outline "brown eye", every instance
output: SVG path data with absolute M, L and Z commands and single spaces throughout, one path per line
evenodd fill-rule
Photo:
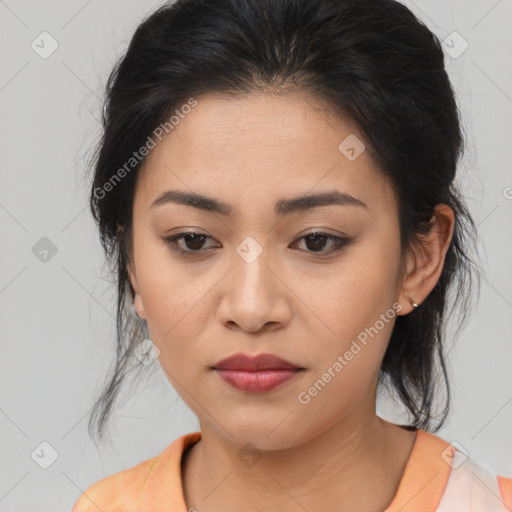
M 173 251 L 189 256 L 200 255 L 208 252 L 212 247 L 205 247 L 205 242 L 212 237 L 195 232 L 184 232 L 168 237 L 162 238 L 163 242 L 170 247 Z M 300 238 L 299 241 L 304 241 L 306 247 L 305 251 L 311 253 L 317 253 L 320 255 L 328 255 L 340 250 L 350 244 L 351 240 L 347 238 L 342 238 L 322 232 L 313 232 Z M 326 246 L 329 249 L 325 250 Z
M 210 238 L 209 236 L 194 232 L 185 232 L 169 237 L 164 237 L 163 240 L 172 250 L 183 253 L 202 253 L 207 251 L 203 249 L 206 240 Z M 178 243 L 179 241 L 183 243 Z
M 194 250 L 199 250 L 203 247 L 206 236 L 194 233 L 191 233 L 184 236 L 183 240 L 187 248 Z
M 322 232 L 313 232 L 304 236 L 300 240 L 304 240 L 307 252 L 310 252 L 324 254 L 329 254 L 340 250 L 349 244 L 350 240 L 346 238 L 342 238 Z M 329 242 L 332 249 L 324 250 L 326 246 L 329 247 Z

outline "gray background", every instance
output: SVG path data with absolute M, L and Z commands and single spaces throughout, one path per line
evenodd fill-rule
M 96 448 L 86 431 L 87 415 L 114 354 L 114 291 L 104 267 L 103 255 L 87 204 L 84 160 L 99 137 L 100 110 L 104 84 L 113 63 L 123 53 L 140 18 L 162 3 L 137 0 L 0 1 L 1 64 L 0 69 L 0 127 L 1 155 L 0 222 L 2 233 L 0 304 L 2 345 L 0 419 L 0 512 L 70 510 L 82 491 L 102 477 L 127 468 L 159 453 L 177 437 L 199 428 L 195 415 L 185 406 L 160 371 L 125 395 L 112 432 L 116 445 Z M 448 70 L 458 95 L 468 141 L 467 155 L 462 167 L 465 193 L 481 233 L 485 271 L 479 304 L 450 354 L 454 400 L 447 426 L 436 435 L 462 445 L 470 455 L 502 475 L 512 477 L 512 342 L 511 331 L 512 303 L 511 240 L 512 190 L 511 124 L 512 118 L 512 0 L 433 0 L 406 4 L 443 40 L 456 30 L 470 45 L 458 58 L 447 57 Z M 56 51 L 44 60 L 30 45 L 45 30 L 59 43 Z M 59 457 L 45 470 L 30 455 L 46 440 Z M 46 236 L 58 250 L 43 263 L 32 250 Z M 389 420 L 400 421 L 402 412 L 389 401 L 381 399 L 378 412 Z M 44 458 L 48 461 L 52 450 L 43 444 Z

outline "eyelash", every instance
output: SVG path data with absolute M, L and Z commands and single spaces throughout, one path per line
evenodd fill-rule
M 351 239 L 338 237 L 324 232 L 313 231 L 299 238 L 297 242 L 311 236 L 326 238 L 334 243 L 334 249 L 327 251 L 305 251 L 308 253 L 322 256 L 325 255 L 330 255 L 339 251 L 347 247 L 352 241 Z M 184 232 L 168 237 L 162 237 L 163 242 L 172 250 L 181 254 L 187 257 L 197 256 L 211 251 L 207 250 L 185 250 L 178 247 L 176 241 L 183 238 L 188 235 L 198 235 L 207 238 L 212 238 L 199 232 L 188 231 L 190 232 Z

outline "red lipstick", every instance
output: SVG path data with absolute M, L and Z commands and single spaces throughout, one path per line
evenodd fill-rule
M 293 364 L 275 355 L 266 353 L 252 356 L 241 353 L 237 353 L 222 360 L 215 364 L 212 368 L 229 384 L 237 389 L 254 393 L 260 393 L 269 391 L 291 379 L 304 369 Z

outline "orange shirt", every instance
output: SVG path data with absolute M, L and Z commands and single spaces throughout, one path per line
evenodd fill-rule
M 385 512 L 508 512 L 512 510 L 512 479 L 494 475 L 489 470 L 473 461 L 447 442 L 435 435 L 419 429 L 413 448 L 394 499 Z M 181 463 L 184 450 L 201 439 L 201 432 L 193 432 L 179 437 L 160 454 L 123 471 L 103 478 L 86 489 L 74 506 L 71 512 L 186 512 L 187 508 L 184 499 L 182 485 Z

